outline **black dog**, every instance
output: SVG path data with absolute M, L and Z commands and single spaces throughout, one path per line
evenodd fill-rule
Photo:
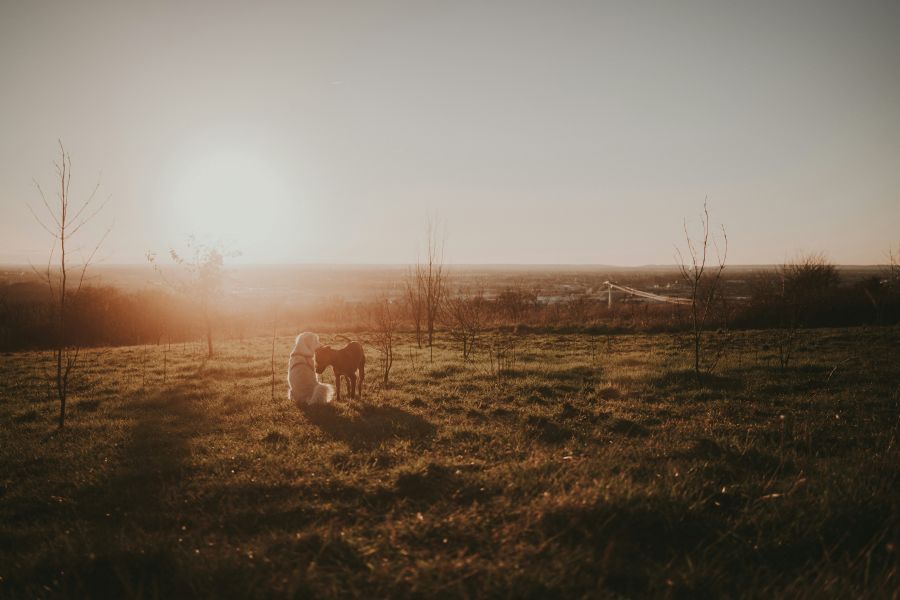
M 321 374 L 329 366 L 331 366 L 335 377 L 336 398 L 339 402 L 341 398 L 341 376 L 346 377 L 349 382 L 349 392 L 352 399 L 358 398 L 362 400 L 362 391 L 365 374 L 365 355 L 362 345 L 355 341 L 350 341 L 344 348 L 334 349 L 329 346 L 321 346 L 315 352 L 316 373 Z

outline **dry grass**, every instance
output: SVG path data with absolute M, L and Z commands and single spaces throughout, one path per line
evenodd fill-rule
M 782 371 L 764 333 L 743 333 L 715 376 L 697 387 L 680 340 L 670 335 L 603 336 L 529 335 L 518 337 L 505 371 L 491 370 L 485 350 L 465 364 L 455 348 L 439 347 L 432 365 L 426 352 L 401 346 L 388 390 L 377 386 L 373 359 L 365 403 L 301 410 L 288 403 L 280 376 L 275 403 L 269 399 L 269 339 L 222 343 L 220 356 L 208 361 L 180 346 L 170 351 L 164 385 L 161 349 L 133 347 L 87 353 L 67 429 L 56 432 L 44 372 L 50 362 L 47 354 L 5 355 L 0 368 L 0 596 L 87 596 L 104 597 L 435 596 L 890 597 L 898 588 L 900 377 L 900 330 L 820 330 L 805 334 L 794 367 Z M 290 339 L 278 339 L 279 356 L 288 356 Z

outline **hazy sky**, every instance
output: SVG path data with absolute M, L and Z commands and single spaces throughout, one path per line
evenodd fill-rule
M 600 263 L 626 265 L 670 263 L 686 217 L 696 218 L 707 195 L 715 222 L 727 226 L 731 263 L 776 263 L 801 251 L 823 251 L 839 263 L 881 263 L 900 240 L 900 1 L 713 2 L 308 2 L 52 2 L 3 0 L 0 4 L 0 262 L 45 261 L 49 241 L 25 206 L 41 207 L 32 177 L 50 189 L 59 137 L 73 159 L 72 196 L 84 196 L 102 172 L 102 193 L 112 198 L 83 245 L 115 219 L 103 256 L 104 262 L 140 262 L 147 250 L 164 251 L 190 233 L 233 241 L 247 262 L 412 262 L 427 214 L 437 213 L 446 225 L 448 260 L 466 263 Z

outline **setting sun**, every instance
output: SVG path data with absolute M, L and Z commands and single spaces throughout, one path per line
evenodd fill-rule
M 222 149 L 196 155 L 179 163 L 174 174 L 171 194 L 168 199 L 170 215 L 168 222 L 173 239 L 189 233 L 204 238 L 220 239 L 241 249 L 252 250 L 256 256 L 270 254 L 273 246 L 272 232 L 281 230 L 284 223 L 284 216 L 293 212 L 291 208 L 299 198 L 292 198 L 280 174 L 258 155 L 235 149 Z

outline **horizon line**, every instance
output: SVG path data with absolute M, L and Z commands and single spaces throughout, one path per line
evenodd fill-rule
M 484 268 L 581 268 L 604 269 L 678 269 L 679 265 L 675 263 L 654 263 L 638 265 L 619 265 L 599 263 L 443 263 L 443 267 Z M 405 268 L 416 266 L 415 262 L 406 263 L 324 262 L 273 262 L 243 263 L 228 263 L 225 268 L 296 267 L 346 267 L 369 268 Z M 121 263 L 98 263 L 90 265 L 90 268 L 128 268 L 148 266 L 145 262 L 123 262 Z M 838 268 L 889 268 L 891 264 L 885 263 L 831 263 Z M 726 264 L 724 268 L 750 268 L 777 267 L 787 263 L 740 263 L 736 264 Z M 0 262 L 0 269 L 32 269 L 34 265 L 27 263 L 8 263 Z M 73 263 L 73 266 L 82 266 L 83 263 Z

